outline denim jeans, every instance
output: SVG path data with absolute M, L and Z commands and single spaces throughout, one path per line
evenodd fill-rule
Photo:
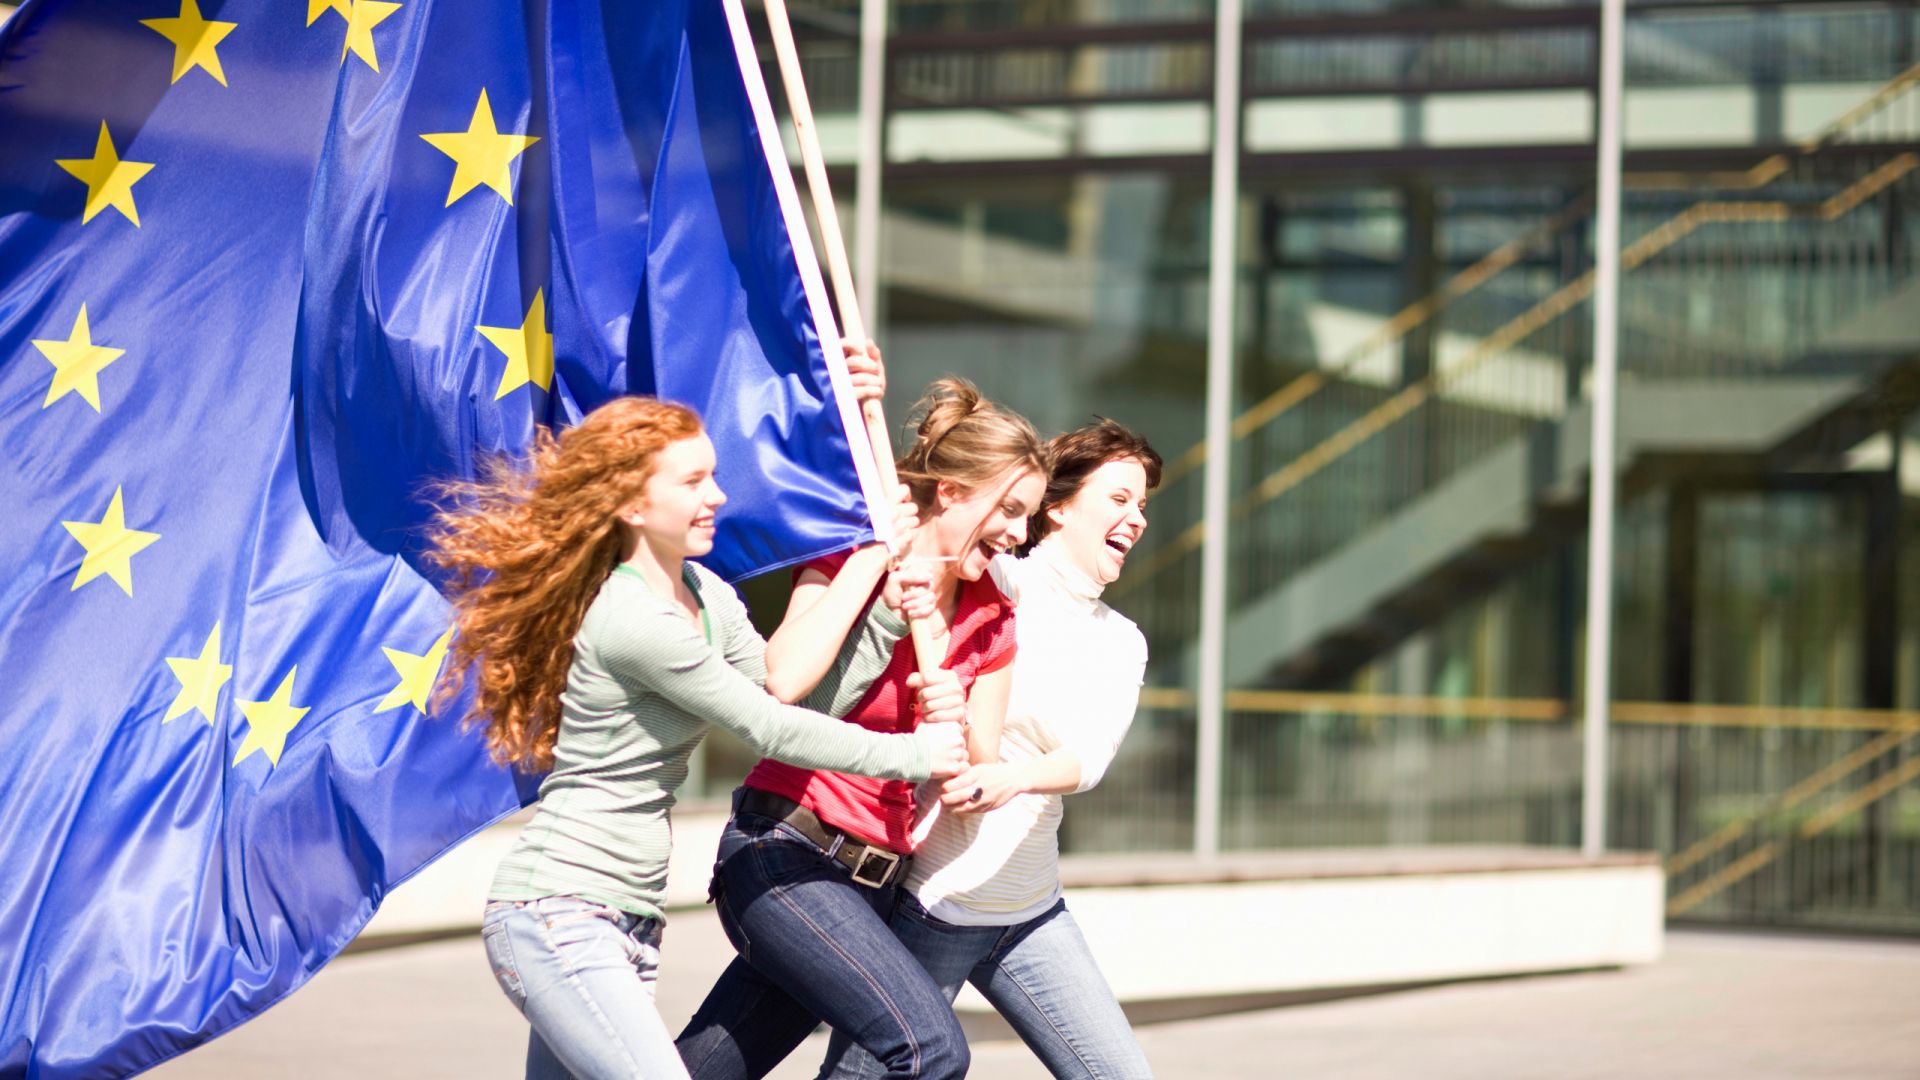
M 532 1026 L 525 1071 L 529 1080 L 617 1080 L 683 1078 L 687 1075 L 653 1000 L 662 931 L 660 920 L 640 917 L 576 897 L 555 896 L 520 902 L 495 901 L 488 904 L 483 925 L 483 944 L 498 983 Z
M 950 1002 L 970 981 L 1008 1022 L 1056 1078 L 1149 1078 L 1150 1068 L 1128 1022 L 1091 955 L 1085 941 L 1062 900 L 1033 920 L 1009 926 L 964 926 L 945 922 L 927 913 L 911 894 L 902 893 L 890 922 L 895 933 L 927 969 Z M 883 1076 L 878 1064 L 858 1046 L 835 1033 L 819 1076 L 847 1080 Z
M 875 1058 L 879 1077 L 961 1078 L 970 1064 L 965 1038 L 946 996 L 888 928 L 884 916 L 892 905 L 895 887 L 872 889 L 853 883 L 849 871 L 791 825 L 738 811 L 722 835 L 712 891 L 721 922 L 737 953 L 677 1041 L 690 1073 L 700 1080 L 741 1080 L 766 1076 L 823 1020 Z

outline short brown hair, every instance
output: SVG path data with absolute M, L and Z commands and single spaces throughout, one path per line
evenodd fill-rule
M 1092 472 L 1111 461 L 1137 460 L 1144 467 L 1149 491 L 1159 485 L 1162 475 L 1163 459 L 1143 437 L 1109 418 L 1096 417 L 1095 422 L 1051 439 L 1045 448 L 1049 479 L 1040 507 L 1029 520 L 1028 539 L 1022 554 L 1046 536 L 1054 527 L 1046 511 L 1072 500 L 1084 486 Z

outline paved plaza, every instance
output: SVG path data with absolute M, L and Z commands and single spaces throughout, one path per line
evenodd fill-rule
M 1142 1026 L 1141 1039 L 1162 1080 L 1234 1077 L 1454 1078 L 1920 1078 L 1920 942 L 1676 930 L 1661 963 L 1637 969 L 1478 982 Z M 364 1080 L 371 1077 L 517 1078 L 526 1035 L 524 1024 L 492 983 L 476 937 L 343 956 L 283 1004 L 243 1028 L 149 1074 L 161 1080 Z M 660 1000 L 669 1025 L 677 1031 L 731 953 L 709 911 L 676 913 L 667 936 Z M 1046 1076 L 1019 1043 L 986 1038 L 976 1042 L 974 1077 L 1013 1080 Z M 825 1043 L 818 1034 L 774 1075 L 789 1080 L 811 1076 Z

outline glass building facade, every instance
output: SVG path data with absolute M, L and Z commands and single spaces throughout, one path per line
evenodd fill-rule
M 893 0 L 885 40 L 877 326 L 899 405 L 930 378 L 961 373 L 1050 433 L 1107 414 L 1147 434 L 1170 462 L 1146 538 L 1108 598 L 1146 630 L 1154 655 L 1136 727 L 1102 787 L 1078 798 L 1062 835 L 1070 850 L 1184 850 L 1196 837 L 1201 550 L 1224 542 L 1228 565 L 1218 834 L 1223 848 L 1579 843 L 1591 415 L 1599 8 L 1579 1 L 1249 0 L 1242 22 L 1237 193 L 1232 206 L 1212 206 L 1215 12 L 1189 0 Z M 1920 174 L 1920 9 L 1905 0 L 1726 4 L 1650 0 L 1627 8 L 1608 843 L 1666 856 L 1674 918 L 1920 932 Z M 843 220 L 854 221 L 860 6 L 850 1 L 792 7 Z M 1215 213 L 1232 213 L 1234 304 L 1224 326 L 1208 317 L 1209 235 Z M 1208 341 L 1231 336 L 1232 428 L 1207 432 Z M 1231 497 L 1224 538 L 1207 536 L 1200 493 L 1207 468 L 1225 468 Z M 709 790 L 724 791 L 742 764 L 723 746 L 708 756 Z M 772 618 L 782 585 L 749 590 Z

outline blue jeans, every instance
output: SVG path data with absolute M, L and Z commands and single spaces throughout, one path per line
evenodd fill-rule
M 892 929 L 940 985 L 949 1002 L 971 981 L 1057 1078 L 1150 1078 L 1151 1070 L 1125 1016 L 1104 979 L 1063 900 L 1030 921 L 1009 926 L 964 926 L 945 922 L 927 913 L 911 894 L 902 893 L 891 921 Z M 859 1047 L 835 1033 L 819 1075 L 851 1080 L 884 1075 L 876 1062 Z
M 879 1076 L 955 1079 L 965 1076 L 970 1060 L 964 1035 L 945 995 L 885 924 L 896 890 L 853 884 L 849 871 L 792 826 L 761 816 L 736 812 L 722 836 L 712 889 L 722 926 L 739 954 L 716 983 L 677 1042 L 690 1073 L 701 1080 L 743 1080 L 767 1075 L 824 1020 L 875 1058 Z
M 577 897 L 554 896 L 523 902 L 494 901 L 487 905 L 483 927 L 484 947 L 498 983 L 532 1026 L 525 1072 L 529 1080 L 623 1080 L 686 1077 L 686 1072 L 653 1001 L 662 931 L 661 920 L 641 917 Z

